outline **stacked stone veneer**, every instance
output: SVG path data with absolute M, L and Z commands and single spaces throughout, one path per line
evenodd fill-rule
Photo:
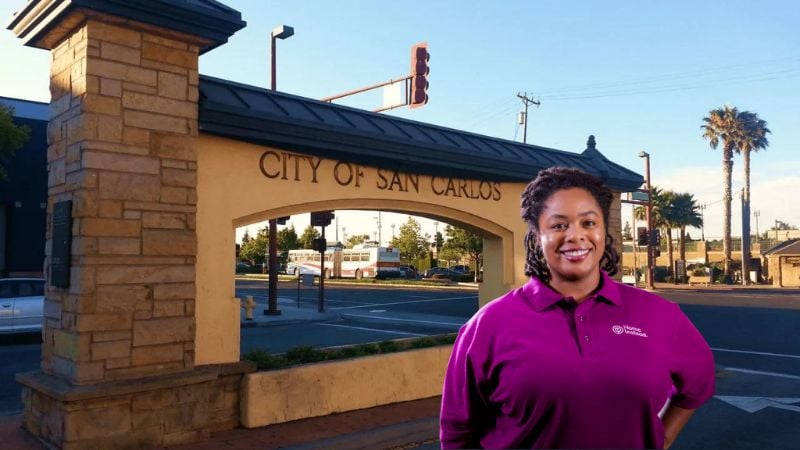
M 242 374 L 255 369 L 249 363 L 194 367 L 197 162 L 198 45 L 208 44 L 197 38 L 110 16 L 85 11 L 66 18 L 56 31 L 68 33 L 52 50 L 50 123 L 48 127 L 49 223 L 56 202 L 71 199 L 73 216 L 70 288 L 47 287 L 42 352 L 42 371 L 17 375 L 22 386 L 26 428 L 50 446 L 69 448 L 138 448 L 195 441 L 215 430 L 234 428 L 239 424 L 239 399 Z M 48 223 L 45 270 L 49 272 L 52 232 Z
M 254 371 L 253 363 L 243 363 L 204 367 L 187 374 L 176 374 L 148 379 L 124 381 L 75 387 L 65 382 L 56 382 L 44 374 L 28 375 L 25 384 L 36 388 L 24 387 L 23 400 L 25 404 L 25 427 L 47 445 L 67 449 L 120 449 L 149 448 L 197 441 L 207 439 L 212 432 L 236 428 L 240 423 L 240 396 L 243 374 Z
M 195 323 L 194 316 L 196 236 L 195 232 L 196 192 L 196 152 L 192 141 L 197 136 L 198 46 L 161 36 L 146 26 L 135 28 L 115 25 L 90 19 L 52 51 L 51 87 L 52 99 L 48 133 L 49 217 L 55 201 L 73 200 L 73 233 L 70 289 L 47 288 L 42 365 L 43 372 L 63 376 L 75 385 L 188 370 L 193 367 Z M 49 250 L 44 269 L 49 265 Z

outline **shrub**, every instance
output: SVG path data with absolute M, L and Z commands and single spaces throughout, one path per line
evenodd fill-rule
M 375 343 L 360 344 L 351 346 L 326 349 L 317 349 L 307 346 L 295 347 L 282 354 L 270 354 L 262 350 L 251 351 L 244 355 L 243 359 L 255 362 L 259 370 L 271 370 L 284 368 L 296 365 L 364 356 L 376 354 L 386 354 L 405 350 L 453 344 L 456 338 L 456 334 L 440 335 Z

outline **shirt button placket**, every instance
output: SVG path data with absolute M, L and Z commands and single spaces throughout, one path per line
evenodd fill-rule
M 575 313 L 575 318 L 576 326 L 579 338 L 581 342 L 582 353 L 586 354 L 588 349 L 588 344 L 592 343 L 591 342 L 591 337 L 588 331 L 588 320 L 585 313 L 586 309 L 589 305 L 581 304 L 578 308 Z

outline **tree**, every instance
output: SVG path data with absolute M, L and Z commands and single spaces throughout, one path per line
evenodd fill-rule
M 679 243 L 680 253 L 680 259 L 684 261 L 686 260 L 685 252 L 687 235 L 685 231 L 687 226 L 692 227 L 699 228 L 703 223 L 700 207 L 692 194 L 686 193 L 678 193 L 673 196 L 672 203 L 672 218 L 674 223 L 680 230 L 680 239 Z
M 287 251 L 299 248 L 299 239 L 293 224 L 288 227 L 278 231 L 277 236 L 277 245 L 278 249 L 282 252 L 287 252 Z
M 742 199 L 742 207 L 743 227 L 742 234 L 743 238 L 742 245 L 742 270 L 744 283 L 748 284 L 749 263 L 751 258 L 750 245 L 750 153 L 766 149 L 769 144 L 766 135 L 771 133 L 765 121 L 759 118 L 757 113 L 742 111 L 738 117 L 741 128 L 741 134 L 737 143 L 737 150 L 743 155 L 744 185 Z
M 630 223 L 626 220 L 623 230 L 622 236 L 623 240 L 631 240 L 633 239 L 632 230 Z
M 442 233 L 437 231 L 435 234 L 434 239 L 434 245 L 437 250 L 437 252 L 442 249 L 442 248 L 444 244 L 444 239 Z
M 370 236 L 367 234 L 363 234 L 359 235 L 355 235 L 351 236 L 347 239 L 346 246 L 348 248 L 352 248 L 369 240 Z
M 408 262 L 419 260 L 427 255 L 428 249 L 428 245 L 427 238 L 422 235 L 420 224 L 410 216 L 407 222 L 399 227 L 399 232 L 397 236 L 391 240 L 391 245 L 400 251 L 401 259 Z
M 240 250 L 240 259 L 248 261 L 252 264 L 256 265 L 260 265 L 266 262 L 266 256 L 268 245 L 268 227 L 258 230 L 256 237 L 252 238 L 248 238 L 246 242 L 243 238 Z
M 721 142 L 722 144 L 723 172 L 723 255 L 724 274 L 728 278 L 731 274 L 731 207 L 732 199 L 731 188 L 732 182 L 733 154 L 737 147 L 737 143 L 742 133 L 738 108 L 725 106 L 724 107 L 710 111 L 708 116 L 703 118 L 703 138 L 707 139 L 711 148 L 716 150 Z
M 313 240 L 321 237 L 320 233 L 313 225 L 308 225 L 305 229 L 303 233 L 300 237 L 298 241 L 300 248 L 307 249 L 313 249 Z
M 470 260 L 473 264 L 475 281 L 477 281 L 482 255 L 482 247 L 483 241 L 482 237 L 476 234 L 460 228 L 448 225 L 445 230 L 448 238 L 445 244 L 445 248 L 450 248 L 458 252 L 463 255 L 467 255 Z
M 16 151 L 23 147 L 30 137 L 30 131 L 28 127 L 16 125 L 13 121 L 13 108 L 0 103 L 0 181 L 9 178 L 4 164 L 14 155 Z
M 673 195 L 673 191 L 664 191 L 656 186 L 651 186 L 652 213 L 652 223 L 654 228 L 661 231 L 662 239 L 668 239 L 669 263 L 668 273 L 672 273 L 673 258 L 671 236 L 672 227 L 670 207 Z M 637 220 L 646 220 L 646 207 L 642 206 L 634 208 L 634 215 Z
M 285 267 L 288 263 L 288 251 L 299 248 L 298 238 L 293 224 L 288 227 L 282 229 L 277 232 L 277 247 L 279 251 L 280 264 Z

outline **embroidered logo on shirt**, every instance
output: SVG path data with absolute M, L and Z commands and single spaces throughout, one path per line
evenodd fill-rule
M 616 335 L 627 334 L 642 337 L 648 337 L 648 335 L 644 332 L 640 328 L 627 325 L 612 325 L 612 330 Z

